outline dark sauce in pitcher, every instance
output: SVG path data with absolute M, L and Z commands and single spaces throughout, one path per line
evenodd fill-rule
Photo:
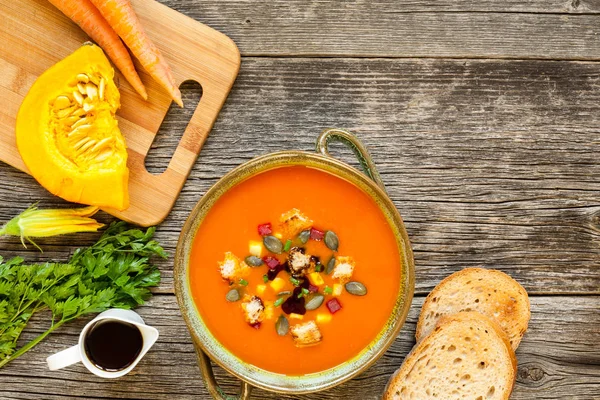
M 86 354 L 94 365 L 101 369 L 112 372 L 121 370 L 126 368 L 136 360 L 142 349 L 143 345 L 143 340 L 142 335 L 138 327 L 132 324 L 116 320 L 107 320 L 96 323 L 87 334 L 84 342 Z

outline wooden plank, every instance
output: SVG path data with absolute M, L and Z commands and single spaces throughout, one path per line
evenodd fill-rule
M 279 0 L 259 3 L 236 0 L 221 0 L 183 2 L 179 0 L 161 0 L 166 4 L 227 34 L 237 43 L 244 56 L 290 56 L 427 57 L 598 60 L 600 56 L 600 43 L 597 39 L 600 24 L 597 15 L 600 5 L 597 0 L 586 1 L 574 0 L 518 2 L 513 0 L 506 2 L 485 1 L 481 2 L 439 2 L 381 0 L 373 1 L 345 1 L 342 6 L 336 2 Z
M 161 337 L 154 347 L 132 374 L 118 380 L 103 380 L 92 375 L 80 365 L 53 372 L 47 370 L 44 359 L 50 354 L 74 344 L 85 321 L 79 321 L 62 328 L 27 354 L 0 370 L 0 380 L 3 384 L 0 390 L 3 399 L 27 399 L 34 398 L 55 399 L 67 397 L 74 398 L 199 399 L 210 399 L 200 378 L 191 341 L 179 313 L 174 296 L 160 295 L 138 310 L 145 320 L 159 329 Z M 530 328 L 517 352 L 519 367 L 518 379 L 512 399 L 590 399 L 597 395 L 600 382 L 600 347 L 591 345 L 600 341 L 599 296 L 581 297 L 533 297 Z M 389 377 L 400 364 L 414 343 L 414 328 L 423 298 L 416 298 L 409 316 L 408 322 L 391 348 L 376 364 L 363 374 L 342 386 L 317 394 L 301 396 L 282 396 L 256 389 L 253 399 L 332 399 L 351 398 L 372 400 L 379 399 Z M 217 378 L 230 394 L 237 390 L 237 381 L 218 367 Z M 26 340 L 43 330 L 43 323 L 38 319 L 28 331 Z
M 404 218 L 415 251 L 418 293 L 426 293 L 445 276 L 466 266 L 484 266 L 502 269 L 518 279 L 531 293 L 600 293 L 600 279 L 596 266 L 600 252 L 600 165 L 597 161 L 600 119 L 600 72 L 595 63 L 439 60 L 270 59 L 248 58 L 232 93 L 171 215 L 158 229 L 158 238 L 172 254 L 184 219 L 204 192 L 224 173 L 255 156 L 282 149 L 312 149 L 317 135 L 326 126 L 343 126 L 357 133 L 370 149 L 391 196 Z M 34 180 L 5 165 L 0 165 L 0 220 L 5 221 L 38 199 L 44 207 L 65 204 L 47 194 Z M 4 256 L 25 254 L 29 260 L 64 259 L 73 248 L 69 238 L 39 240 L 46 252 L 23 251 L 18 239 L 0 238 Z M 166 135 L 147 166 L 158 169 L 167 164 L 170 151 L 178 139 Z M 159 292 L 172 292 L 172 259 L 160 263 L 164 280 Z M 91 244 L 96 235 L 79 235 L 78 245 Z M 184 126 L 186 114 L 179 114 L 171 126 Z M 338 151 L 344 160 L 354 163 L 348 152 Z

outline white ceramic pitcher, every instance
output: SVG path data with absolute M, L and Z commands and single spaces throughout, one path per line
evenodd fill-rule
M 98 376 L 105 378 L 117 378 L 125 375 L 131 371 L 139 362 L 156 341 L 158 339 L 159 333 L 156 328 L 146 325 L 141 317 L 135 312 L 131 310 L 117 309 L 111 309 L 101 313 L 84 327 L 80 334 L 78 344 L 48 357 L 47 363 L 50 370 L 56 370 L 64 368 L 81 361 L 88 370 Z M 141 333 L 143 342 L 141 351 L 134 361 L 124 369 L 116 371 L 106 371 L 96 366 L 89 358 L 85 350 L 85 340 L 87 335 L 97 322 L 106 320 L 113 320 L 128 323 L 136 326 Z

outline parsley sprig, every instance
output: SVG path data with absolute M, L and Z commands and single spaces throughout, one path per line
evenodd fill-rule
M 101 312 L 110 308 L 119 308 L 130 309 L 142 304 L 152 296 L 149 287 L 158 285 L 160 278 L 160 271 L 148 262 L 151 256 L 168 257 L 162 247 L 152 239 L 156 228 L 150 228 L 145 231 L 129 228 L 123 221 L 111 225 L 104 233 L 98 242 L 90 247 L 76 250 L 68 263 L 48 263 L 32 265 L 24 265 L 21 256 L 5 261 L 0 257 L 0 368 L 22 355 L 40 342 L 49 334 L 64 324 L 86 314 Z M 17 341 L 33 314 L 49 309 L 52 315 L 49 328 L 30 342 L 17 349 Z

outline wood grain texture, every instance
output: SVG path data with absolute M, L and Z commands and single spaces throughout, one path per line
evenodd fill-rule
M 389 351 L 368 371 L 336 389 L 306 396 L 280 396 L 257 390 L 252 399 L 378 399 L 387 381 L 413 345 L 414 328 L 423 298 L 442 278 L 469 265 L 503 269 L 522 283 L 532 296 L 532 321 L 518 352 L 519 372 L 513 399 L 596 399 L 600 390 L 600 276 L 600 193 L 598 151 L 600 140 L 600 70 L 597 63 L 564 60 L 599 60 L 599 0 L 465 1 L 378 0 L 322 1 L 160 0 L 167 5 L 231 36 L 245 55 L 239 77 L 171 214 L 159 228 L 156 236 L 172 255 L 182 224 L 195 203 L 220 176 L 241 163 L 261 154 L 286 149 L 312 150 L 318 133 L 325 127 L 341 126 L 357 133 L 371 151 L 391 197 L 403 215 L 415 251 L 417 294 L 407 324 Z M 0 370 L 0 399 L 128 398 L 134 399 L 211 399 L 200 378 L 191 341 L 173 297 L 172 259 L 158 262 L 163 280 L 151 302 L 139 310 L 146 320 L 160 329 L 160 340 L 131 376 L 114 381 L 101 381 L 79 366 L 49 373 L 43 363 L 46 356 L 73 344 L 85 320 L 66 326 L 27 355 Z M 39 199 L 43 207 L 68 205 L 43 191 L 31 177 L 0 163 L 0 221 L 5 221 Z M 0 238 L 0 253 L 6 257 L 20 253 L 29 261 L 67 258 L 74 247 L 94 243 L 98 234 L 85 234 L 74 237 L 39 240 L 46 252 L 24 251 L 16 238 Z M 192 113 L 188 109 L 169 115 L 145 165 L 153 174 L 164 170 Z M 238 390 L 238 382 L 218 367 L 217 378 L 230 394 Z M 45 329 L 40 318 L 27 330 L 25 341 Z M 349 151 L 337 146 L 333 152 L 356 167 Z M 183 95 L 191 99 L 200 95 L 199 88 L 187 84 Z M 27 75 L 16 78 L 16 90 L 27 85 Z M 113 218 L 100 213 L 103 223 Z
M 190 1 L 162 0 L 168 5 L 227 34 L 236 42 L 244 56 L 300 56 L 415 57 L 494 58 L 595 60 L 600 58 L 599 25 L 596 18 L 600 5 L 597 0 L 509 1 L 443 1 L 439 2 L 380 0 L 353 0 L 340 3 L 326 1 L 280 0 L 261 2 L 234 0 Z
M 157 2 L 137 0 L 132 3 L 149 36 L 161 50 L 172 69 L 177 84 L 190 79 L 199 82 L 204 90 L 199 105 L 188 110 L 193 114 L 184 128 L 182 139 L 174 151 L 169 153 L 172 159 L 162 174 L 150 174 L 144 166 L 144 160 L 172 100 L 144 72 L 140 74 L 149 91 L 149 102 L 144 102 L 118 73 L 116 79 L 120 83 L 121 105 L 119 112 L 119 126 L 128 144 L 130 177 L 129 182 L 130 207 L 124 211 L 106 210 L 119 218 L 146 226 L 159 224 L 170 211 L 227 96 L 239 69 L 240 56 L 236 46 L 228 37 Z M 22 170 L 28 171 L 18 154 L 14 133 L 16 117 L 20 103 L 37 76 L 78 48 L 88 38 L 78 27 L 45 0 L 1 0 L 2 13 L 0 28 L 0 95 L 1 102 L 0 121 L 0 159 Z M 138 71 L 144 71 L 138 64 Z
M 131 374 L 117 380 L 103 380 L 92 375 L 81 364 L 59 371 L 48 371 L 45 365 L 45 357 L 76 342 L 78 333 L 86 321 L 78 321 L 65 327 L 24 356 L 0 371 L 2 399 L 63 398 L 67 394 L 69 398 L 188 399 L 209 399 L 208 395 L 201 381 L 192 343 L 172 295 L 160 295 L 138 310 L 146 322 L 158 328 L 161 336 L 155 346 Z M 600 349 L 590 344 L 600 341 L 600 315 L 597 311 L 600 306 L 600 296 L 581 297 L 532 297 L 532 317 L 529 329 L 517 352 L 519 373 L 512 400 L 549 399 L 592 399 L 596 394 L 600 379 Z M 252 399 L 335 399 L 348 398 L 372 400 L 379 399 L 389 377 L 399 366 L 414 343 L 414 332 L 417 318 L 423 298 L 415 298 L 407 323 L 390 349 L 373 367 L 344 385 L 324 392 L 301 396 L 289 396 L 273 394 L 262 390 L 255 390 Z M 237 390 L 238 382 L 221 369 L 216 368 L 217 379 L 231 395 Z M 43 322 L 37 319 L 25 337 L 30 338 L 43 329 Z
M 402 214 L 415 252 L 418 293 L 425 294 L 442 278 L 469 265 L 500 268 L 520 281 L 530 293 L 600 293 L 600 275 L 597 270 L 600 253 L 600 166 L 597 162 L 600 118 L 600 73 L 594 63 L 452 60 L 359 60 L 267 59 L 247 58 L 237 83 L 172 213 L 158 229 L 158 237 L 172 254 L 185 217 L 206 190 L 223 174 L 252 157 L 282 149 L 312 150 L 317 134 L 327 126 L 343 126 L 357 133 L 370 150 L 386 184 L 388 192 Z M 63 203 L 50 197 L 31 179 L 5 165 L 0 165 L 4 186 L 0 191 L 0 220 L 6 220 L 28 204 L 41 199 L 44 207 Z M 30 259 L 64 258 L 65 250 L 72 249 L 64 239 L 42 239 L 46 254 L 26 253 Z M 162 137 L 162 147 L 147 165 L 157 169 L 165 166 L 178 137 Z M 172 260 L 160 264 L 164 273 L 160 292 L 172 292 Z M 6 255 L 23 253 L 18 239 L 1 238 L 0 242 Z M 347 151 L 335 148 L 343 159 L 356 165 Z M 81 243 L 90 243 L 94 235 L 87 235 Z

